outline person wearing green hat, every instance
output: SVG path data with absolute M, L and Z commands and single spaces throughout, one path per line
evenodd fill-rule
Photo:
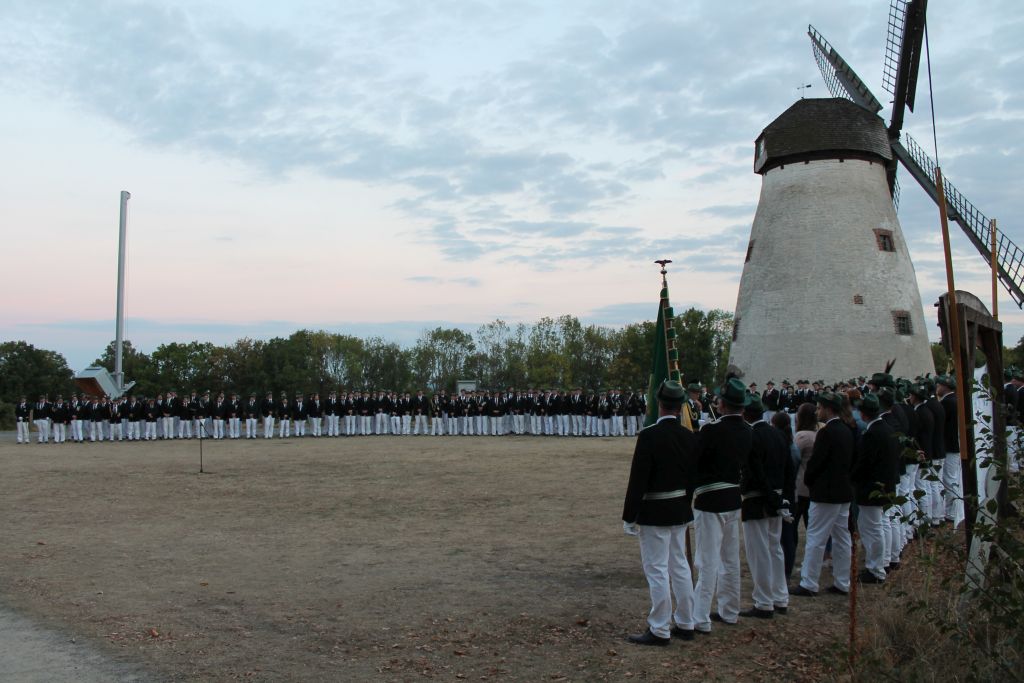
M 829 592 L 846 595 L 850 587 L 850 563 L 852 544 L 848 523 L 850 504 L 853 498 L 850 476 L 854 450 L 854 432 L 839 418 L 844 404 L 842 397 L 826 390 L 814 397 L 818 405 L 817 418 L 825 424 L 816 434 L 812 455 L 806 466 L 804 480 L 809 489 L 810 497 L 804 556 L 799 584 L 789 592 L 795 596 L 813 597 L 818 594 L 820 572 L 827 541 L 832 538 L 833 572 L 834 584 L 828 588 Z
M 789 600 L 785 570 L 785 558 L 781 542 L 782 518 L 780 511 L 789 506 L 782 494 L 787 482 L 795 479 L 795 466 L 781 432 L 766 421 L 764 405 L 759 397 L 753 396 L 744 409 L 744 419 L 752 428 L 752 447 L 742 470 L 741 483 L 742 506 L 741 511 L 745 553 L 753 585 L 752 595 L 753 607 L 738 613 L 744 617 L 772 618 L 776 612 L 787 613 Z
M 928 480 L 933 449 L 934 417 L 926 402 L 931 392 L 925 383 L 916 383 L 909 388 L 908 401 L 912 407 L 915 420 L 914 430 L 912 435 L 918 446 L 918 462 L 909 466 L 911 473 L 913 491 L 922 491 L 924 495 L 916 499 L 913 505 L 917 511 L 913 526 L 917 527 L 924 523 L 928 523 L 931 511 L 931 486 Z
M 738 620 L 740 604 L 740 576 L 739 543 L 741 496 L 740 492 L 741 468 L 750 451 L 752 443 L 752 429 L 743 421 L 742 412 L 749 399 L 745 386 L 738 378 L 732 377 L 716 391 L 715 408 L 721 418 L 703 426 L 698 434 L 700 443 L 694 492 L 695 566 L 698 572 L 694 601 L 695 630 L 702 633 L 710 633 L 712 620 L 732 624 Z M 716 593 L 718 612 L 712 616 L 711 605 Z
M 629 641 L 635 644 L 661 646 L 667 645 L 672 635 L 688 641 L 694 639 L 693 583 L 685 552 L 686 529 L 693 520 L 691 505 L 692 485 L 698 448 L 698 437 L 680 424 L 680 413 L 686 401 L 686 393 L 678 381 L 666 380 L 660 385 L 657 395 L 659 416 L 656 423 L 640 431 L 635 446 L 622 516 L 625 534 L 639 536 L 642 565 L 649 587 L 652 605 L 648 618 L 648 628 L 644 633 L 629 636 Z M 671 608 L 674 594 L 677 607 Z
M 898 444 L 893 428 L 880 417 L 881 404 L 877 395 L 869 394 L 860 401 L 859 408 L 867 426 L 856 447 L 856 455 L 851 474 L 851 478 L 856 488 L 856 500 L 859 508 L 857 522 L 865 548 L 865 569 L 858 577 L 862 583 L 881 583 L 885 581 L 891 553 L 888 545 L 892 540 L 889 521 L 883 504 L 894 494 L 899 478 L 899 461 Z
M 936 395 L 940 402 L 944 412 L 943 440 L 945 453 L 941 470 L 941 481 L 943 501 L 942 511 L 944 519 L 956 526 L 963 518 L 963 507 L 961 498 L 962 484 L 962 475 L 959 440 L 958 407 L 956 395 L 956 383 L 955 376 L 940 376 L 936 383 Z

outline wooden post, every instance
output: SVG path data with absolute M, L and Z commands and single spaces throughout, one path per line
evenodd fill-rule
M 998 320 L 998 272 L 997 249 L 997 224 L 996 219 L 991 219 L 990 223 L 991 245 L 992 294 L 992 317 Z
M 956 378 L 956 392 L 958 408 L 958 429 L 961 448 L 961 460 L 966 459 L 969 453 L 967 437 L 967 418 L 966 411 L 968 404 L 966 398 L 967 384 L 961 350 L 961 332 L 960 314 L 957 305 L 952 263 L 947 211 L 941 168 L 936 165 L 935 174 L 936 188 L 939 195 L 939 208 L 944 250 L 948 296 L 947 301 L 949 317 L 949 325 Z

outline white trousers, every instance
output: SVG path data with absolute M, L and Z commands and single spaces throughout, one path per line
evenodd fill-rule
M 920 521 L 917 517 L 916 513 L 917 507 L 913 493 L 917 476 L 919 465 L 915 464 L 907 464 L 905 473 L 901 474 L 898 492 L 905 500 L 901 507 L 901 512 L 904 519 L 903 526 L 906 539 L 911 540 L 914 528 L 919 525 Z
M 305 419 L 294 419 L 295 437 L 305 436 L 306 432 L 307 420 Z
M 129 420 L 128 427 L 128 436 L 129 440 L 141 440 L 141 422 L 137 420 L 133 422 Z
M 54 443 L 64 443 L 66 440 L 66 424 L 57 422 L 55 422 L 52 427 Z
M 425 435 L 429 432 L 428 425 L 428 419 L 426 415 L 422 414 L 414 415 L 414 420 L 413 433 L 417 435 Z
M 637 431 L 637 420 L 636 416 L 631 415 L 626 417 L 626 427 L 627 435 L 631 437 L 636 435 Z M 696 430 L 696 425 L 694 427 Z
M 39 419 L 34 421 L 38 430 L 37 439 L 38 443 L 49 443 L 50 427 L 49 419 Z
M 402 425 L 403 417 L 398 415 L 392 415 L 390 419 L 390 434 L 398 435 L 402 433 Z
M 685 552 L 685 536 L 688 525 L 666 526 L 652 526 L 642 525 L 638 528 L 642 566 L 648 583 L 652 606 L 648 618 L 648 622 L 651 632 L 658 637 L 669 638 L 672 622 L 681 628 L 689 630 L 694 629 L 693 605 L 694 595 L 692 578 Z M 672 606 L 673 595 L 676 605 L 674 612 Z
M 358 418 L 354 415 L 344 415 L 345 432 L 346 436 L 352 436 L 357 434 L 357 424 Z
M 716 513 L 698 510 L 694 510 L 695 550 L 694 563 L 698 576 L 694 601 L 694 613 L 695 627 L 705 632 L 711 629 L 710 615 L 712 600 L 717 595 L 718 614 L 726 622 L 735 623 L 738 618 L 740 603 L 740 562 L 739 558 L 740 510 Z
M 124 437 L 122 421 L 118 420 L 111 423 L 111 429 L 110 438 L 113 442 L 113 440 L 122 441 Z
M 30 440 L 30 426 L 28 420 L 25 420 L 17 422 L 17 443 L 28 443 Z
M 944 503 L 944 518 L 958 524 L 964 519 L 962 495 L 962 474 L 960 452 L 947 452 L 943 462 L 941 475 Z
M 241 421 L 239 417 L 228 418 L 228 436 L 233 439 L 238 439 L 240 436 L 240 425 Z
M 71 423 L 71 429 L 72 439 L 77 442 L 81 442 L 84 440 L 83 429 L 83 420 L 79 419 L 74 419 Z
M 370 415 L 360 416 L 361 422 L 361 435 L 369 435 L 373 433 L 372 426 L 373 419 Z
M 816 593 L 819 589 L 819 578 L 826 544 L 830 535 L 832 539 L 832 571 L 836 588 L 847 592 L 850 587 L 851 537 L 848 527 L 849 503 L 834 504 L 811 501 L 808 514 L 804 557 L 801 569 L 801 586 Z
M 213 420 L 213 439 L 220 439 L 224 437 L 225 420 L 217 418 Z
M 329 415 L 326 417 L 327 425 L 327 432 L 328 436 L 336 437 L 340 435 L 340 415 Z
M 520 435 L 525 434 L 525 415 L 521 414 L 516 414 L 512 416 L 512 428 L 515 434 Z
M 162 418 L 163 436 L 166 439 L 173 439 L 175 431 L 174 428 L 174 416 L 165 416 Z
M 409 435 L 411 431 L 412 423 L 412 415 L 401 415 L 401 434 L 405 435 Z
M 772 610 L 776 607 L 788 607 L 788 587 L 785 571 L 785 561 L 781 543 L 782 517 L 775 516 L 763 519 L 743 521 L 744 547 L 753 585 L 752 595 L 754 607 L 761 610 Z
M 931 461 L 925 461 L 918 466 L 914 484 L 915 489 L 923 491 L 925 495 L 916 501 L 917 509 L 921 519 L 921 524 L 927 524 L 931 521 L 932 507 L 932 502 L 934 495 L 933 483 L 938 483 L 928 481 L 929 476 L 935 474 L 935 470 L 932 465 Z
M 458 428 L 459 420 L 457 416 L 449 416 L 447 419 L 447 425 L 446 430 L 449 435 L 456 435 L 459 433 Z
M 900 554 L 906 542 L 902 521 L 901 522 L 902 511 L 899 507 L 894 505 L 883 511 L 884 519 L 888 521 L 888 525 L 883 520 L 883 529 L 887 534 L 886 548 L 889 550 L 889 563 L 895 563 L 900 561 Z
M 275 419 L 272 415 L 263 417 L 264 438 L 268 439 L 272 438 L 274 430 L 274 425 Z
M 291 426 L 289 418 L 278 418 L 279 428 L 279 438 L 291 437 Z
M 157 437 L 157 421 L 145 421 L 145 440 L 155 440 Z
M 257 418 L 253 417 L 248 417 L 245 422 L 246 426 L 246 439 L 253 439 L 257 437 L 258 427 L 258 423 Z
M 434 416 L 431 421 L 431 435 L 444 435 L 445 418 L 438 416 Z
M 388 416 L 384 413 L 377 413 L 375 417 L 375 421 L 374 434 L 386 434 L 388 431 Z
M 309 419 L 311 423 L 311 432 L 314 437 L 318 437 L 322 435 L 322 417 L 311 417 Z
M 181 440 L 186 438 L 191 439 L 193 435 L 192 432 L 192 425 L 190 419 L 181 419 L 178 426 L 179 432 L 178 436 Z
M 859 508 L 857 524 L 865 552 L 865 568 L 878 579 L 884 580 L 886 576 L 886 567 L 889 561 L 889 551 L 886 545 L 886 536 L 884 522 L 885 514 L 881 506 L 874 506 L 860 505 Z
M 612 436 L 624 436 L 624 417 L 620 415 L 616 415 L 612 417 Z

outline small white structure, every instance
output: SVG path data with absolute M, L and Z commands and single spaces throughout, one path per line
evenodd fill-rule
M 739 290 L 729 362 L 744 372 L 744 382 L 779 382 L 782 378 L 834 381 L 881 371 L 888 360 L 895 358 L 894 374 L 911 377 L 935 371 L 915 273 L 889 191 L 885 166 L 893 157 L 886 129 L 880 117 L 844 98 L 800 99 L 766 128 L 757 139 L 754 170 L 763 176 L 761 195 L 753 223 Z
M 105 368 L 97 366 L 91 366 L 77 374 L 74 378 L 75 384 L 84 394 L 99 397 L 105 396 L 112 399 L 119 398 L 134 386 L 134 381 L 120 388 L 111 373 Z

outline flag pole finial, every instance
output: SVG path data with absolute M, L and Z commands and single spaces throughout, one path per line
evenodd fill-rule
M 663 286 L 667 286 L 667 281 L 666 277 L 667 273 L 667 265 L 673 262 L 669 259 L 660 259 L 662 260 L 657 260 L 653 263 L 660 265 L 661 267 L 660 273 L 663 277 Z

